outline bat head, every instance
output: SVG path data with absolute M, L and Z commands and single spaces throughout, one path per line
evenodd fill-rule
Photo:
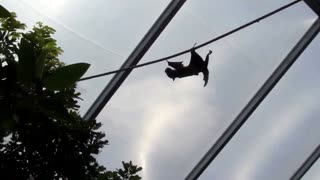
M 175 80 L 176 76 L 175 75 L 175 71 L 169 68 L 167 68 L 166 67 L 165 72 L 169 78 L 172 78 L 173 82 Z

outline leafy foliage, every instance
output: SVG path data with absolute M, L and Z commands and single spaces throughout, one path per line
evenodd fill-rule
M 81 93 L 76 93 L 76 82 L 88 70 L 89 64 L 81 63 L 66 66 L 58 60 L 58 56 L 62 53 L 62 49 L 56 45 L 56 41 L 51 36 L 55 30 L 39 22 L 30 32 L 24 32 L 25 25 L 16 20 L 16 14 L 8 12 L 4 7 L 0 6 L 0 89 L 0 169 L 1 179 L 7 180 L 11 179 L 18 180 L 32 179 L 41 180 L 51 179 L 86 180 L 104 180 L 108 179 L 121 180 L 137 180 L 142 178 L 135 174 L 143 169 L 132 164 L 123 162 L 124 169 L 119 169 L 115 171 L 108 171 L 96 161 L 94 155 L 98 154 L 102 147 L 108 143 L 104 133 L 98 131 L 102 124 L 94 120 L 84 121 L 79 114 L 77 102 Z
M 66 88 L 71 87 L 76 81 L 80 79 L 85 72 L 86 72 L 90 65 L 86 63 L 78 63 L 59 68 L 53 73 L 48 76 L 44 79 L 44 86 L 49 89 L 52 90 L 62 90 Z M 38 69 L 38 74 L 41 78 L 42 73 L 43 65 L 39 71 Z
M 116 180 L 120 179 L 131 180 L 140 180 L 141 178 L 140 176 L 136 175 L 138 172 L 142 170 L 142 168 L 137 166 L 133 165 L 131 161 L 128 163 L 122 162 L 123 166 L 124 169 L 118 169 L 115 171 L 108 171 L 103 173 L 98 180 Z
M 10 16 L 10 12 L 4 8 L 4 7 L 0 5 L 0 18 L 6 18 Z

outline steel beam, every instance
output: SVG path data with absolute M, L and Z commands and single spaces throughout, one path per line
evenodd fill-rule
M 320 0 L 304 0 L 307 5 L 319 16 L 320 16 Z
M 172 0 L 156 21 L 153 25 L 126 60 L 120 69 L 121 69 L 136 65 L 142 58 L 161 33 L 173 18 L 178 11 L 182 7 L 186 0 Z M 112 97 L 131 72 L 133 69 L 121 72 L 114 75 L 113 77 L 107 85 L 88 110 L 84 116 L 84 119 L 87 120 L 96 118 L 100 112 Z
M 298 170 L 297 168 L 297 170 L 290 179 L 291 180 L 300 180 L 305 174 L 319 158 L 320 156 L 320 145 L 317 146 L 317 147 L 304 162 Z
M 219 138 L 216 142 L 202 158 L 190 172 L 185 179 L 188 180 L 193 180 L 198 178 L 202 173 L 217 156 L 226 145 L 237 132 L 264 99 L 279 81 L 301 54 L 319 32 L 320 28 L 320 22 L 318 18 L 309 29 L 299 41 L 288 54 L 278 67 L 276 69 L 252 98 L 248 103 L 236 117 L 234 120 Z

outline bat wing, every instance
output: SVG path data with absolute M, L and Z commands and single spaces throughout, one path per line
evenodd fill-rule
M 188 66 L 196 68 L 201 69 L 201 67 L 205 66 L 205 63 L 202 58 L 197 52 L 193 50 L 192 52 L 191 50 L 191 58 L 190 62 Z
M 174 68 L 175 69 L 179 69 L 184 67 L 183 64 L 183 62 L 182 61 L 178 62 L 171 62 L 167 61 L 168 65 Z
M 204 87 L 207 85 L 209 78 L 209 71 L 207 68 L 206 70 L 201 73 L 203 73 Z

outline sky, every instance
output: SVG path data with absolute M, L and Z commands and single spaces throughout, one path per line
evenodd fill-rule
M 196 51 L 204 57 L 209 50 L 213 51 L 209 64 L 210 75 L 208 85 L 203 87 L 202 75 L 173 81 L 165 76 L 164 69 L 168 66 L 165 62 L 134 70 L 129 76 L 100 114 L 97 119 L 104 124 L 102 128 L 110 142 L 97 157 L 99 162 L 112 169 L 121 166 L 121 161 L 131 161 L 143 167 L 141 175 L 145 179 L 159 180 L 166 179 L 170 180 L 183 179 L 191 170 L 228 126 L 264 82 L 311 25 L 317 17 L 304 3 L 300 3 L 280 13 L 213 44 Z M 218 179 L 229 180 L 251 180 L 288 179 L 318 144 L 320 123 L 317 119 L 319 115 L 320 83 L 318 67 L 319 47 L 320 39 L 319 35 L 312 43 L 224 149 L 199 179 L 204 180 Z M 11 11 L 15 11 L 19 19 L 30 26 L 39 20 L 57 29 L 55 36 L 64 52 L 60 59 L 66 63 L 89 62 L 91 67 L 85 76 L 118 69 L 170 1 L 166 0 L 103 0 L 55 0 L 2 0 L 1 4 Z M 202 43 L 288 3 L 290 0 L 265 0 L 261 1 L 247 0 L 239 1 L 189 0 L 184 5 L 140 62 L 145 62 L 191 48 L 195 42 Z M 79 83 L 78 90 L 82 93 L 81 114 L 86 111 L 111 78 L 109 76 Z M 307 180 L 319 179 L 319 162 L 303 178 Z M 188 62 L 191 55 L 187 54 L 171 60 Z

